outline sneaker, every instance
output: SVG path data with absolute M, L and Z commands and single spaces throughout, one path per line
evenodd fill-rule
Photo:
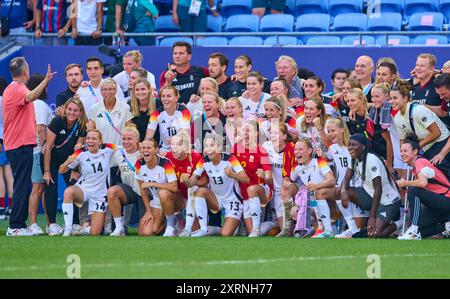
M 349 229 L 346 230 L 340 234 L 335 235 L 335 238 L 350 239 L 355 234 Z
M 34 235 L 40 235 L 44 234 L 44 231 L 39 227 L 40 226 L 36 224 L 38 223 L 34 223 L 28 228 L 33 234 Z
M 323 233 L 323 231 L 319 229 L 318 229 L 316 230 L 315 230 L 314 234 L 310 237 L 313 238 L 314 238 L 322 233 Z
M 421 240 L 421 235 L 419 231 L 418 233 L 414 232 L 411 228 L 407 228 L 409 229 L 403 235 L 398 237 L 397 239 L 400 240 Z
M 65 228 L 64 230 L 63 237 L 67 237 L 72 235 L 72 228 Z
M 175 228 L 171 226 L 167 226 L 163 235 L 163 237 L 173 237 L 177 236 L 176 231 L 176 229 Z
M 83 227 L 81 225 L 77 224 L 73 224 L 72 227 L 72 235 L 82 235 L 83 233 Z
M 247 236 L 251 238 L 256 237 L 260 237 L 261 235 L 260 229 L 258 228 L 254 229 L 252 231 L 252 232 Z
M 325 231 L 321 233 L 310 238 L 318 239 L 325 238 L 334 238 L 334 234 L 331 232 Z
M 51 225 L 46 228 L 46 232 L 49 236 L 53 236 L 60 235 L 63 233 L 63 228 L 57 224 L 56 223 L 52 223 Z
M 110 236 L 117 237 L 126 236 L 125 231 L 123 228 L 121 229 L 116 228 L 110 235 Z
M 196 231 L 192 233 L 191 232 L 191 237 L 204 237 L 208 235 L 208 232 L 204 230 L 200 229 Z
M 289 237 L 290 235 L 290 230 L 288 228 L 284 228 L 275 236 L 278 237 Z
M 179 237 L 190 237 L 191 233 L 191 231 L 189 230 L 184 229 L 179 235 Z
M 12 229 L 8 227 L 6 234 L 6 236 L 33 236 L 33 234 L 28 228 Z
M 310 228 L 306 230 L 299 230 L 294 232 L 293 236 L 296 238 L 307 238 L 311 237 L 314 233 L 315 232 L 314 228 Z
M 0 220 L 5 220 L 6 218 L 6 209 L 4 208 L 0 208 Z

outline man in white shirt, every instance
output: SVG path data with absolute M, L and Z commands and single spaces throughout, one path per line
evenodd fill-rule
M 99 45 L 101 41 L 100 37 L 102 32 L 103 14 L 103 5 L 107 0 L 73 0 L 73 5 L 77 5 L 71 9 L 75 9 L 75 13 L 71 19 L 72 23 L 72 30 L 71 37 L 75 39 L 75 45 Z M 79 36 L 79 34 L 87 35 L 89 36 Z

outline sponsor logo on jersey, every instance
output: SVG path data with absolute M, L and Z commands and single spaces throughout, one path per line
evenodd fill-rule
M 102 112 L 101 114 L 100 112 L 97 116 L 97 118 L 103 118 Z
M 252 155 L 250 155 L 249 162 L 252 162 L 250 163 L 254 162 L 254 156 Z
M 145 173 L 142 175 L 145 177 L 147 177 L 147 174 Z
M 63 128 L 59 133 L 60 134 L 66 134 L 66 132 Z
M 163 118 L 162 123 L 166 123 L 166 122 Z
M 372 169 L 371 167 L 372 172 L 373 172 L 377 171 L 377 167 L 376 166 L 372 166 Z
M 191 173 L 192 170 L 191 166 L 187 166 L 187 172 L 190 173 Z
M 251 107 L 250 106 L 246 106 L 244 110 L 247 110 L 245 111 L 250 110 L 251 110 Z
M 91 162 L 91 160 L 92 159 L 88 158 L 87 157 L 86 162 Z
M 194 81 L 194 79 L 193 75 L 190 75 L 190 81 Z
M 425 97 L 428 97 L 429 95 L 430 90 L 428 88 L 425 93 Z

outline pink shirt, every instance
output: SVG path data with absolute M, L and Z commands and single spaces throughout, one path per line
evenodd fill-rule
M 34 107 L 32 102 L 27 103 L 25 100 L 26 96 L 30 91 L 28 89 L 23 83 L 13 82 L 5 89 L 2 99 L 2 111 L 4 123 L 4 142 L 5 150 L 12 150 L 27 145 L 36 145 L 36 125 Z
M 446 197 L 450 197 L 450 183 L 444 173 L 435 166 L 428 160 L 424 158 L 418 158 L 414 164 L 414 173 L 416 177 L 419 172 L 423 174 L 428 179 L 434 179 L 441 184 L 436 184 L 429 182 L 424 189 L 428 190 L 435 193 L 445 195 Z

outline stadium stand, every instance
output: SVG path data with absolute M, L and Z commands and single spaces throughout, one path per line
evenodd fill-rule
M 228 39 L 224 37 L 218 37 L 213 36 L 209 37 L 205 37 L 197 40 L 197 45 L 200 46 L 227 46 L 228 44 Z
M 341 41 L 341 45 L 343 45 L 350 46 L 348 45 L 354 46 L 358 46 L 375 45 L 375 38 L 372 36 L 362 36 L 362 38 L 359 38 L 361 37 L 356 35 L 354 36 L 345 36 Z
M 170 15 L 164 15 L 159 17 L 158 17 L 155 22 L 155 31 L 158 32 L 179 32 L 180 30 L 179 26 L 177 26 L 174 22 L 173 24 L 172 16 Z
M 229 32 L 257 32 L 259 28 L 259 17 L 255 15 L 249 14 L 241 14 L 237 15 L 234 15 L 229 17 L 226 22 L 225 26 L 224 31 Z
M 333 18 L 337 16 L 338 15 L 346 13 L 361 13 L 363 9 L 363 0 L 330 0 L 329 5 L 329 13 Z
M 310 14 L 323 13 L 327 13 L 328 11 L 328 4 L 329 0 L 300 0 L 302 1 L 296 0 L 298 1 L 295 1 L 294 11 L 295 9 L 297 15 Z
M 366 31 L 367 27 L 367 15 L 360 13 L 343 13 L 345 14 L 340 14 L 335 17 L 331 30 L 339 32 L 348 31 Z
M 278 39 L 274 36 L 269 36 L 264 40 L 263 45 L 269 46 L 278 45 L 298 45 L 298 41 L 297 37 L 291 36 L 279 36 Z
M 378 16 L 376 15 L 372 15 L 368 17 L 367 24 L 367 31 L 401 31 L 402 21 L 402 15 L 399 13 L 395 13 L 389 12 L 391 13 L 383 13 Z
M 339 45 L 341 44 L 341 40 L 340 37 L 336 36 L 311 36 L 313 37 L 309 37 L 306 44 L 309 45 Z
M 222 3 L 222 7 L 220 12 L 223 17 L 227 18 L 233 15 L 240 14 L 250 14 L 252 5 L 251 0 L 223 0 Z
M 183 41 L 188 43 L 192 45 L 193 43 L 193 39 L 188 37 L 179 37 L 173 36 L 175 37 L 166 37 L 159 41 L 159 46 L 167 46 L 171 47 L 175 42 L 179 41 Z
M 240 36 L 232 38 L 229 42 L 229 45 L 236 46 L 256 46 L 261 45 L 263 44 L 263 40 L 261 37 L 253 36 Z
M 292 15 L 288 14 L 269 14 L 271 15 L 266 15 L 261 18 L 259 27 L 259 31 L 264 32 L 292 32 L 294 27 L 294 18 Z
M 448 44 L 448 40 L 445 36 L 439 35 L 420 35 L 422 36 L 418 36 L 414 39 L 413 44 L 418 45 L 425 45 L 430 46 L 439 45 L 443 45 Z
M 440 0 L 439 6 L 439 10 L 445 17 L 445 21 L 446 23 L 450 23 L 450 0 Z
M 409 20 L 408 31 L 441 31 L 443 27 L 443 21 L 444 19 L 442 13 L 433 13 L 416 13 L 411 16 Z
M 210 32 L 222 32 L 223 22 L 223 17 L 219 15 L 220 16 L 216 16 L 208 15 L 207 18 L 207 31 Z
M 438 0 L 405 0 L 404 7 L 404 15 L 407 19 L 414 14 L 424 12 L 437 12 L 438 10 Z
M 383 14 L 384 13 L 398 13 L 402 14 L 403 10 L 403 8 L 404 0 L 369 0 L 367 4 L 368 4 L 368 12 L 374 13 L 378 12 L 375 10 L 379 9 L 379 12 Z
M 390 35 L 388 36 L 387 45 L 393 46 L 400 45 L 409 45 L 411 41 L 410 38 L 410 37 L 403 35 Z M 385 46 L 386 46 L 386 36 L 378 36 L 376 40 L 376 45 Z

